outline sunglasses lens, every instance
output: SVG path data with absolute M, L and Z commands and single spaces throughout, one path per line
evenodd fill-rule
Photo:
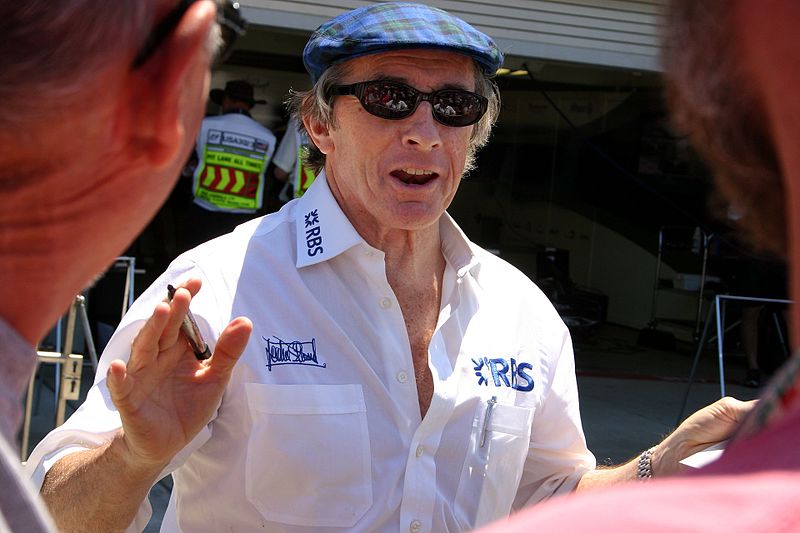
M 441 123 L 449 126 L 460 127 L 473 124 L 481 118 L 485 111 L 485 107 L 484 102 L 480 96 L 472 92 L 461 90 L 444 90 L 436 93 L 432 101 L 433 112 L 436 119 Z
M 405 84 L 391 81 L 372 81 L 346 86 L 340 86 L 338 94 L 357 95 L 364 109 L 372 115 L 382 118 L 394 120 L 404 119 L 413 113 L 422 99 L 431 102 L 433 116 L 439 123 L 453 127 L 461 127 L 473 124 L 483 116 L 487 107 L 487 99 L 473 92 L 457 89 L 447 89 L 428 94 L 419 91 Z
M 382 118 L 393 119 L 401 119 L 410 115 L 416 107 L 418 93 L 413 88 L 400 84 L 389 82 L 378 81 L 370 83 L 365 86 L 361 100 L 364 107 L 369 113 Z

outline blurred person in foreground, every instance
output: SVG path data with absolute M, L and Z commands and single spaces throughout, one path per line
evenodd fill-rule
M 686 132 L 713 168 L 719 189 L 744 216 L 740 221 L 754 246 L 787 257 L 792 300 L 800 301 L 800 97 L 800 49 L 796 35 L 800 22 L 800 3 L 792 0 L 673 0 L 669 5 L 666 33 L 665 62 L 668 97 L 677 125 Z M 512 533 L 540 530 L 638 532 L 642 531 L 765 532 L 800 531 L 800 514 L 796 508 L 800 489 L 800 357 L 796 352 L 767 385 L 757 406 L 745 420 L 720 459 L 692 475 L 563 499 L 526 512 L 482 531 Z M 794 347 L 800 342 L 800 309 L 795 304 L 790 311 Z
M 67 529 L 77 529 L 88 520 L 114 529 L 141 528 L 149 515 L 145 495 L 157 478 L 172 473 L 174 486 L 161 531 L 412 531 L 465 531 L 557 494 L 676 471 L 679 460 L 694 449 L 727 437 L 748 405 L 729 399 L 697 413 L 661 444 L 618 468 L 596 469 L 581 427 L 572 348 L 568 330 L 544 295 L 518 270 L 472 243 L 445 211 L 488 135 L 499 110 L 497 90 L 490 78 L 501 64 L 501 55 L 491 38 L 444 11 L 419 4 L 381 2 L 346 12 L 314 31 L 303 54 L 314 88 L 292 96 L 292 109 L 312 142 L 308 163 L 320 172 L 305 194 L 273 215 L 251 221 L 180 256 L 129 311 L 103 356 L 95 385 L 81 409 L 37 447 L 27 465 Z M 191 351 L 173 349 L 176 332 L 163 330 L 161 315 L 150 317 L 171 283 L 197 284 L 201 278 L 205 287 L 191 302 L 202 333 L 213 346 L 231 315 L 252 318 L 255 330 L 213 415 L 195 408 L 207 393 L 195 383 L 198 363 Z M 80 507 L 65 504 L 82 487 L 126 493 L 128 498 L 81 499 Z M 159 343 L 160 349 L 141 350 L 142 339 Z
M 0 121 L 0 289 L 0 531 L 39 532 L 53 527 L 29 482 L 21 482 L 15 439 L 21 418 L 21 397 L 36 366 L 36 346 L 78 293 L 128 246 L 167 196 L 193 143 L 204 110 L 209 81 L 209 67 L 220 33 L 215 23 L 214 1 L 182 2 L 180 17 L 173 20 L 168 30 L 157 22 L 170 15 L 174 6 L 162 1 L 120 0 L 112 2 L 91 2 L 84 0 L 35 0 L 23 2 L 3 2 L 0 12 L 0 95 L 4 108 Z M 237 321 L 226 334 L 228 350 L 238 351 L 248 331 L 246 321 Z M 171 305 L 158 308 L 159 316 L 185 313 L 191 294 L 181 289 Z M 99 497 L 87 486 L 88 493 L 74 493 L 74 504 Z

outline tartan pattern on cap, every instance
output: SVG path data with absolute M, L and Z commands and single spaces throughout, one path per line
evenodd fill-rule
M 471 57 L 480 65 L 485 75 L 492 76 L 502 63 L 502 54 L 492 39 L 462 20 L 440 9 L 415 3 L 387 2 L 362 7 L 345 13 L 321 25 L 312 35 L 304 50 L 303 58 L 306 68 L 315 82 L 326 69 L 335 63 L 363 55 L 401 49 L 416 48 L 451 50 Z

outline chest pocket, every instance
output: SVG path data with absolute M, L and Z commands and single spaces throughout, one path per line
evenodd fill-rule
M 246 496 L 268 521 L 303 526 L 352 527 L 372 505 L 372 492 L 370 448 L 365 404 L 361 385 L 272 385 L 248 383 L 246 389 L 252 427 L 247 449 Z
M 456 500 L 461 508 L 457 511 L 462 522 L 470 528 L 476 528 L 509 514 L 521 477 L 529 446 L 534 409 L 498 403 L 492 408 L 487 421 L 487 401 L 480 401 L 473 420 L 469 449 L 459 482 Z

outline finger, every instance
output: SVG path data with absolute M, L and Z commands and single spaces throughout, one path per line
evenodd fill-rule
M 220 335 L 211 359 L 209 359 L 209 365 L 213 372 L 219 376 L 224 377 L 230 373 L 245 348 L 251 334 L 253 327 L 252 323 L 248 318 L 242 317 L 233 319 Z
M 199 291 L 202 285 L 202 281 L 198 278 L 190 278 L 179 284 L 171 283 L 173 284 L 168 284 L 168 288 L 171 287 L 175 290 L 182 288 L 188 289 L 192 296 L 195 296 Z M 168 302 L 173 298 L 169 295 L 169 290 L 167 290 L 167 295 L 165 296 L 163 301 Z
M 109 366 L 106 377 L 107 385 L 111 398 L 114 404 L 120 411 L 124 411 L 127 406 L 133 387 L 134 378 L 127 372 L 126 364 L 121 360 L 113 360 Z
M 202 280 L 198 278 L 190 278 L 178 285 L 175 285 L 176 289 L 179 288 L 183 288 L 189 291 L 192 297 L 196 296 L 202 286 Z
M 170 322 L 165 330 L 165 333 L 160 344 L 161 351 L 170 347 L 177 341 L 180 334 L 180 328 L 193 297 L 197 295 L 202 286 L 202 281 L 198 278 L 189 278 L 177 287 L 174 292 L 170 302 L 175 314 L 170 317 Z M 187 290 L 189 294 L 187 299 L 185 297 Z
M 164 302 L 160 302 L 155 307 L 151 316 L 145 323 L 132 342 L 130 360 L 128 364 L 133 370 L 149 364 L 155 360 L 159 350 L 159 343 L 161 336 L 168 321 L 170 312 L 170 305 Z
M 169 318 L 162 334 L 159 340 L 159 350 L 162 351 L 169 349 L 177 342 L 180 334 L 180 327 L 189 308 L 192 295 L 187 289 L 181 287 L 176 290 L 170 303 L 170 313 Z

